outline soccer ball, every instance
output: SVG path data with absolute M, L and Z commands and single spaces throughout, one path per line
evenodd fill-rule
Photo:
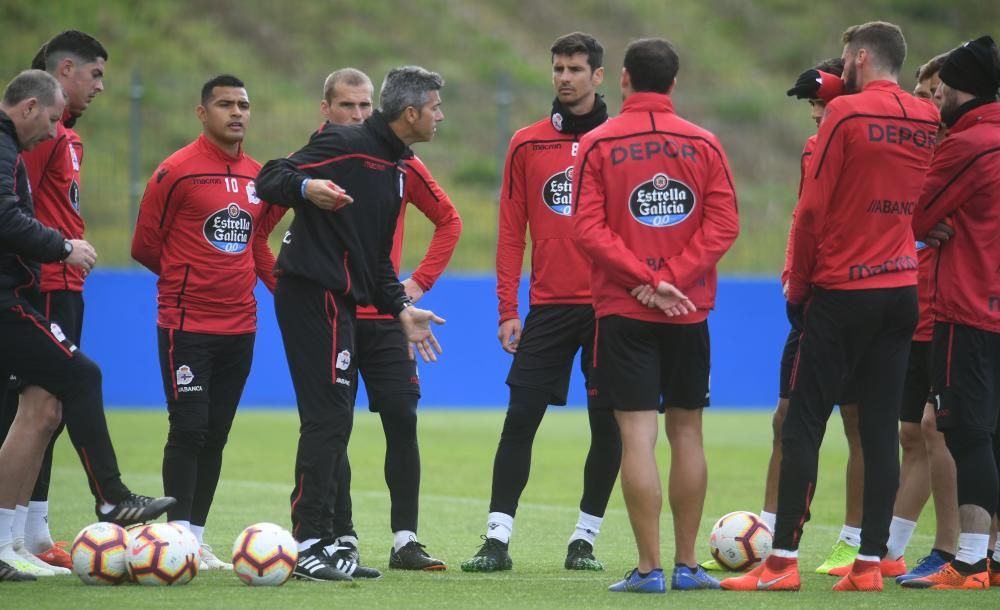
M 75 538 L 71 547 L 72 571 L 87 585 L 117 585 L 125 579 L 127 574 L 127 559 L 128 535 L 122 527 L 111 523 L 95 523 L 84 528 Z
M 743 510 L 726 514 L 717 521 L 712 530 L 710 538 L 710 546 L 711 554 L 721 566 L 733 571 L 744 571 L 754 566 L 764 559 L 770 551 L 773 539 L 771 530 L 754 514 Z
M 296 541 L 290 533 L 278 525 L 264 522 L 248 526 L 237 538 L 233 547 L 232 557 L 233 571 L 246 584 L 252 586 L 278 586 L 287 581 L 294 571 L 298 554 Z
M 173 523 L 154 523 L 143 527 L 131 537 L 128 547 L 128 571 L 131 578 L 136 582 L 143 585 L 177 585 L 189 583 L 197 574 L 200 560 L 200 547 L 195 537 L 187 528 Z

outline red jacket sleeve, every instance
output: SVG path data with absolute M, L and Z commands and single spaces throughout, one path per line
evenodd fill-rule
M 65 155 L 68 140 L 60 128 L 60 135 L 54 140 L 42 143 L 27 154 L 22 154 L 22 162 L 24 163 L 32 193 L 39 192 L 41 183 L 45 174 L 58 154 Z
M 259 278 L 265 285 L 272 294 L 276 285 L 277 279 L 274 273 L 276 259 L 268 243 L 268 237 L 278 223 L 283 217 L 288 208 L 266 204 L 268 209 L 262 217 L 254 235 L 253 254 L 256 273 Z
M 407 165 L 416 175 L 408 179 L 408 184 L 414 185 L 406 190 L 410 197 L 409 202 L 414 204 L 436 227 L 427 250 L 411 277 L 425 292 L 430 290 L 446 268 L 458 243 L 462 227 L 460 216 L 449 198 L 436 182 L 421 161 L 415 159 Z
M 932 228 L 948 216 L 968 200 L 975 183 L 969 180 L 954 180 L 957 176 L 968 168 L 967 144 L 953 138 L 946 138 L 936 149 L 912 219 L 913 232 L 916 239 L 923 239 Z
M 664 273 L 667 281 L 683 291 L 691 288 L 696 281 L 714 268 L 736 239 L 739 231 L 738 204 L 727 160 L 721 146 L 717 146 L 718 154 L 710 164 L 707 187 L 703 195 L 704 208 L 701 224 L 684 249 L 679 255 L 672 257 L 666 262 Z
M 623 241 L 608 225 L 602 172 L 603 160 L 598 150 L 581 143 L 581 150 L 574 167 L 574 175 L 578 183 L 574 220 L 574 233 L 578 244 L 595 266 L 600 267 L 611 280 L 629 290 L 643 284 L 656 286 L 657 280 L 650 268 L 642 263 Z
M 161 268 L 161 257 L 163 241 L 172 224 L 175 206 L 167 207 L 167 195 L 172 184 L 171 175 L 172 168 L 162 164 L 149 180 L 141 201 L 131 248 L 132 258 L 159 276 Z
M 518 308 L 518 293 L 526 244 L 525 239 L 528 221 L 526 194 L 524 187 L 524 177 L 523 154 L 520 158 L 512 155 L 518 147 L 512 139 L 505 162 L 499 209 L 497 253 L 496 258 L 497 292 L 499 303 L 500 322 L 519 317 Z
M 800 196 L 794 215 L 789 237 L 789 249 L 790 253 L 787 301 L 797 304 L 803 302 L 809 297 L 812 272 L 815 266 L 820 235 L 837 181 L 841 177 L 845 156 L 845 129 L 836 129 L 842 113 L 836 105 L 827 107 L 827 113 L 821 124 L 814 149 L 814 154 L 802 183 Z

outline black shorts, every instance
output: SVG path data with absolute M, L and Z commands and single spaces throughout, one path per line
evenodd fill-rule
M 84 302 L 82 292 L 63 290 L 42 292 L 40 296 L 40 310 L 46 319 L 59 325 L 65 335 L 79 347 L 81 342 L 84 312 Z
M 420 387 L 416 361 L 409 357 L 409 344 L 398 320 L 366 319 L 358 319 L 355 326 L 357 367 L 364 381 L 370 410 L 376 413 L 378 400 L 383 397 L 405 394 L 420 396 Z
M 666 407 L 676 407 L 692 410 L 709 406 L 710 354 L 710 342 L 707 321 L 693 324 L 673 324 L 648 322 L 617 316 L 607 316 L 597 322 L 596 355 L 589 393 L 594 407 L 626 411 L 662 410 Z
M 941 430 L 960 427 L 987 431 L 994 434 L 1000 409 L 1000 334 L 990 332 L 959 324 L 937 322 L 935 326 L 932 353 L 932 385 L 934 389 L 937 427 Z
M 904 381 L 900 416 L 900 421 L 903 422 L 919 424 L 922 419 L 925 405 L 932 400 L 930 394 L 931 382 L 931 341 L 912 341 L 906 374 Z
M 158 339 L 160 368 L 167 405 L 201 403 L 238 404 L 251 368 L 255 333 L 228 335 L 200 333 L 170 329 L 158 328 Z
M 787 336 L 780 363 L 779 398 L 788 399 L 790 395 L 790 382 L 798 353 L 801 331 L 791 328 Z M 842 405 L 852 405 L 858 402 L 861 392 L 858 384 L 857 375 L 851 375 L 845 382 L 841 391 L 841 396 L 837 404 Z
M 589 384 L 593 351 L 595 324 L 594 309 L 589 305 L 568 305 L 542 305 L 532 306 L 525 320 L 521 337 L 506 382 L 508 386 L 540 390 L 549 393 L 548 404 L 561 406 L 566 404 L 573 363 L 576 353 L 582 349 L 581 370 Z

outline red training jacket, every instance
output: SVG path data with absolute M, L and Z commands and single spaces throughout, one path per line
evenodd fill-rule
M 406 161 L 406 181 L 403 200 L 396 226 L 391 254 L 392 263 L 398 276 L 400 265 L 405 227 L 406 203 L 412 203 L 436 226 L 426 253 L 410 277 L 426 292 L 430 290 L 447 267 L 459 239 L 462 226 L 459 214 L 447 195 L 436 182 L 422 161 L 415 157 Z M 390 314 L 379 314 L 374 306 L 358 307 L 356 316 L 360 319 L 394 319 Z
M 44 225 L 57 230 L 67 239 L 84 239 L 85 222 L 80 214 L 80 172 L 83 160 L 83 145 L 79 136 L 73 129 L 65 127 L 62 121 L 57 126 L 56 138 L 41 143 L 32 150 L 22 153 L 30 183 L 36 219 Z M 84 277 L 81 269 L 59 262 L 41 265 L 40 290 L 44 292 L 62 290 L 83 292 Z M 62 120 L 70 118 L 67 111 Z
M 934 276 L 936 272 L 935 268 L 938 260 L 938 249 L 929 247 L 922 242 L 917 242 L 918 274 L 918 297 L 919 313 L 918 322 L 913 337 L 913 341 L 931 341 L 933 337 L 933 331 L 935 318 L 933 311 L 933 304 L 936 291 Z
M 201 135 L 192 143 L 177 151 L 160 164 L 148 184 L 141 203 L 132 245 L 132 257 L 158 275 L 158 327 L 210 334 L 238 334 L 254 332 L 256 328 L 256 303 L 253 293 L 258 275 L 273 291 L 273 257 L 262 229 L 276 224 L 280 209 L 260 200 L 256 195 L 254 180 L 261 165 L 241 150 L 237 157 L 231 157 Z
M 685 324 L 703 321 L 714 306 L 716 286 L 716 264 L 736 239 L 739 229 L 737 200 L 725 153 L 713 134 L 675 115 L 669 95 L 642 92 L 628 96 L 619 115 L 584 136 L 574 170 L 575 234 L 579 245 L 592 261 L 591 274 L 597 318 L 614 315 L 648 321 Z M 645 307 L 629 294 L 632 289 L 642 284 L 655 286 L 661 280 L 675 285 L 693 301 L 699 311 L 682 317 L 668 318 L 658 310 Z
M 1000 333 L 1000 200 L 1000 103 L 994 102 L 968 110 L 950 129 L 935 155 L 913 219 L 913 231 L 921 239 L 937 223 L 949 217 L 956 234 L 941 247 L 935 280 L 936 290 L 934 313 L 938 321 L 965 325 L 990 332 Z
M 548 117 L 515 132 L 508 147 L 500 199 L 496 267 L 500 322 L 519 317 L 518 306 L 518 293 L 526 244 L 525 233 L 529 229 L 532 246 L 529 304 L 590 304 L 592 300 L 589 272 L 590 262 L 573 239 L 573 224 L 571 200 L 574 164 L 581 135 L 558 132 Z
M 917 260 L 910 219 L 932 155 L 940 115 L 932 103 L 914 97 L 890 81 L 873 81 L 857 94 L 840 96 L 829 103 L 819 129 L 815 150 L 805 177 L 790 234 L 792 257 L 789 275 L 788 302 L 804 303 L 814 285 L 830 289 L 852 290 L 907 286 L 917 284 Z
M 800 160 L 800 178 L 798 194 L 801 197 L 805 174 L 814 151 L 817 138 L 816 133 L 806 140 Z M 780 280 L 783 287 L 788 278 L 790 273 L 792 249 L 791 248 L 791 234 L 786 242 L 786 253 L 784 266 L 781 275 Z M 794 225 L 795 213 L 795 209 L 793 209 L 792 216 L 792 222 Z

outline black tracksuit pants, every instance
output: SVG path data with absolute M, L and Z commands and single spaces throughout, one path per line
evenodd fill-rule
M 357 381 L 354 336 L 356 303 L 349 297 L 331 292 L 315 282 L 283 275 L 278 281 L 275 293 L 275 310 L 285 349 L 300 418 L 300 433 L 295 468 L 295 484 L 291 497 L 293 534 L 298 541 L 329 536 L 329 498 L 336 498 L 338 481 L 335 475 L 340 469 L 353 423 L 354 387 Z
M 864 460 L 864 499 L 860 555 L 884 556 L 899 475 L 898 421 L 902 389 L 912 336 L 918 316 L 916 286 L 848 291 L 816 288 L 805 310 L 802 337 L 792 375 L 789 409 L 783 427 L 778 509 L 773 547 L 777 549 L 794 550 L 798 548 L 804 523 L 809 520 L 809 506 L 816 487 L 818 456 L 826 425 L 844 380 L 854 373 L 860 388 L 859 424 Z

